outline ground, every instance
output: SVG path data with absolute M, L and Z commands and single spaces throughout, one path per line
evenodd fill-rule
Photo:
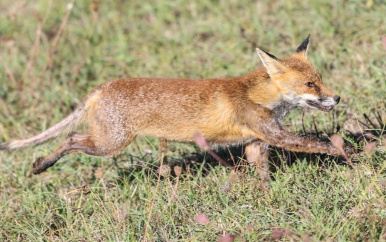
M 366 129 L 374 133 L 373 139 L 378 145 L 377 150 L 357 157 L 352 168 L 339 158 L 315 155 L 293 154 L 277 149 L 271 151 L 271 183 L 267 184 L 260 181 L 255 170 L 240 162 L 234 170 L 218 165 L 203 150 L 192 144 L 171 143 L 167 159 L 174 166 L 170 175 L 159 176 L 158 167 L 162 159 L 157 149 L 159 141 L 151 137 L 138 138 L 121 156 L 113 158 L 94 158 L 83 155 L 67 156 L 46 172 L 38 176 L 31 175 L 32 161 L 52 151 L 59 144 L 60 139 L 38 147 L 12 153 L 0 153 L 0 238 L 4 241 L 138 241 L 215 241 L 235 236 L 235 241 L 290 240 L 319 241 L 386 240 L 386 172 L 382 138 L 385 118 L 386 74 L 386 40 L 381 40 L 386 34 L 385 4 L 382 0 L 328 2 L 320 0 L 310 1 L 204 1 L 78 1 L 74 2 L 3 0 L 0 4 L 0 142 L 33 136 L 61 120 L 75 108 L 92 88 L 108 80 L 124 77 L 173 77 L 196 78 L 236 76 L 252 71 L 260 64 L 254 47 L 261 46 L 280 58 L 290 55 L 307 35 L 312 34 L 308 58 L 323 75 L 325 85 L 342 97 L 341 103 L 330 113 L 309 110 L 292 112 L 285 122 L 286 129 L 299 133 L 323 137 L 338 131 L 350 142 L 352 134 Z M 241 155 L 226 150 L 214 150 L 230 161 Z

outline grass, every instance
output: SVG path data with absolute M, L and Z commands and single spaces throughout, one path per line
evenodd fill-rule
M 339 125 L 342 133 L 357 131 L 364 112 L 374 120 L 377 111 L 385 121 L 386 71 L 385 49 L 380 38 L 385 34 L 384 1 L 338 1 L 331 3 L 324 1 L 184 1 L 76 1 L 71 9 L 65 2 L 4 0 L 0 5 L 0 141 L 32 136 L 58 122 L 72 110 L 92 88 L 108 80 L 123 77 L 177 77 L 198 78 L 242 75 L 252 70 L 260 63 L 254 51 L 256 45 L 262 46 L 279 57 L 289 56 L 309 33 L 312 37 L 309 58 L 323 75 L 326 85 L 342 96 L 342 101 L 333 112 L 295 111 L 284 121 L 288 129 L 300 133 L 334 133 Z M 56 141 L 31 149 L 10 154 L 0 153 L 0 240 L 5 241 L 138 241 L 215 241 L 224 235 L 236 235 L 236 241 L 284 240 L 325 241 L 386 241 L 385 166 L 385 154 L 379 151 L 359 158 L 354 170 L 334 157 L 314 156 L 291 156 L 278 150 L 272 152 L 281 162 L 272 162 L 272 180 L 269 187 L 264 186 L 253 169 L 241 165 L 236 173 L 216 165 L 196 145 L 173 143 L 168 154 L 170 162 L 183 169 L 182 175 L 159 177 L 157 167 L 161 160 L 155 138 L 138 138 L 118 159 L 94 158 L 83 155 L 69 155 L 40 176 L 31 175 L 32 161 L 52 151 L 61 141 Z M 379 131 L 375 138 L 381 143 L 383 121 L 371 126 Z

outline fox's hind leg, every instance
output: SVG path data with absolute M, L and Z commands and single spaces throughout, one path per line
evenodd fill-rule
M 122 140 L 109 140 L 107 134 L 104 138 L 102 143 L 101 140 L 88 134 L 70 133 L 57 150 L 45 157 L 38 158 L 33 165 L 33 174 L 38 174 L 44 171 L 55 164 L 60 158 L 68 154 L 75 153 L 84 153 L 93 156 L 111 156 L 118 153 L 124 149 L 131 141 L 135 137 L 132 135 L 128 135 Z
M 269 144 L 261 141 L 256 141 L 252 143 L 251 143 L 246 146 L 245 152 L 247 160 L 249 164 L 255 166 L 258 171 L 260 179 L 264 181 L 268 181 L 269 179 L 269 164 L 268 160 L 269 150 Z
M 161 162 L 164 164 L 168 163 L 167 162 L 167 156 L 166 154 L 168 150 L 168 143 L 167 139 L 161 138 L 159 138 L 159 150 L 161 158 Z

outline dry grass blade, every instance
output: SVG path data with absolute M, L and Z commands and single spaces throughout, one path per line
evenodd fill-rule
M 338 0 L 327 4 L 325 0 L 305 1 L 297 0 L 285 1 L 255 0 L 237 1 L 144 1 L 140 0 L 120 1 L 52 1 L 0 0 L 0 142 L 36 135 L 47 126 L 65 118 L 92 88 L 108 80 L 124 77 L 146 77 L 203 78 L 241 76 L 261 65 L 255 51 L 256 45 L 266 46 L 273 53 L 282 56 L 294 53 L 299 40 L 309 34 L 303 31 L 309 29 L 313 38 L 308 60 L 322 73 L 325 85 L 341 96 L 341 102 L 329 113 L 308 110 L 291 112 L 283 124 L 287 130 L 314 136 L 315 126 L 322 137 L 343 122 L 352 121 L 352 136 L 347 134 L 342 137 L 364 139 L 365 128 L 375 135 L 367 141 L 386 146 L 382 139 L 386 92 L 385 71 L 386 36 L 384 31 L 386 6 L 382 1 L 350 1 Z M 0 152 L 0 241 L 35 241 L 39 239 L 51 241 L 217 241 L 237 235 L 235 241 L 274 241 L 271 233 L 281 241 L 385 241 L 385 221 L 386 152 L 377 150 L 369 155 L 358 155 L 358 165 L 355 170 L 340 164 L 334 157 L 315 154 L 284 154 L 271 148 L 270 187 L 264 187 L 257 177 L 258 172 L 249 167 L 239 166 L 237 176 L 222 167 L 192 165 L 191 161 L 208 154 L 191 144 L 170 142 L 168 160 L 174 167 L 173 176 L 162 177 L 153 167 L 160 162 L 159 142 L 152 137 L 138 138 L 127 147 L 119 160 L 78 155 L 70 155 L 59 165 L 39 176 L 30 176 L 31 164 L 36 158 L 51 152 L 61 141 L 14 153 Z M 349 209 L 361 206 L 366 201 L 370 202 L 357 218 L 347 216 Z M 236 153 L 237 147 L 230 147 L 234 159 L 226 160 L 235 165 L 245 152 Z M 205 214 L 210 223 L 200 224 L 194 218 L 199 213 Z M 362 115 L 364 111 L 377 127 L 373 127 Z M 202 140 L 204 150 L 210 150 L 210 144 Z M 291 228 L 292 234 L 285 236 L 285 228 Z M 67 3 L 75 2 L 71 10 L 66 9 Z M 271 231 L 271 226 L 283 230 Z M 41 22 L 36 21 L 36 16 L 41 16 Z M 219 108 L 227 107 L 225 102 Z M 357 117 L 365 124 L 359 124 Z
M 66 11 L 58 30 L 52 42 L 51 47 L 49 51 L 49 60 L 46 68 L 51 68 L 53 63 L 54 56 L 57 49 L 57 48 L 60 38 L 62 35 L 66 26 L 70 15 L 74 6 L 74 1 L 69 3 L 66 6 Z

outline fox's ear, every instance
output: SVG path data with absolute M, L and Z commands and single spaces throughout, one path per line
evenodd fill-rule
M 307 59 L 307 52 L 310 40 L 310 35 L 307 36 L 307 37 L 301 44 L 297 49 L 295 54 L 301 55 L 305 58 Z
M 273 55 L 269 53 L 258 47 L 259 48 L 256 48 L 257 53 L 261 60 L 263 64 L 267 70 L 268 75 L 272 76 L 271 75 L 279 73 L 284 73 L 286 69 L 286 67 L 279 62 L 277 58 Z

